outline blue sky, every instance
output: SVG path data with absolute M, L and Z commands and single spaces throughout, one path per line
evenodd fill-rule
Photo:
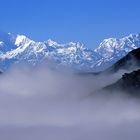
M 85 44 L 90 48 L 94 48 L 98 46 L 101 41 L 105 38 L 114 37 L 121 37 L 127 35 L 131 33 L 140 33 L 140 0 L 81 0 L 0 0 L 0 30 L 17 34 L 24 34 L 33 39 L 37 41 L 42 41 L 46 40 L 50 38 L 59 42 L 65 43 L 71 41 L 77 41 L 81 42 Z

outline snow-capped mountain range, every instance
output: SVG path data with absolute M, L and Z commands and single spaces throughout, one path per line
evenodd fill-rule
M 76 43 L 72 42 L 64 44 L 60 44 L 56 42 L 49 39 L 49 40 L 42 42 L 36 42 L 30 39 L 23 35 L 13 35 L 10 33 L 0 33 L 0 68 L 3 72 L 5 70 L 13 64 L 18 63 L 25 62 L 32 65 L 35 65 L 43 61 L 52 61 L 59 65 L 62 65 L 74 68 L 74 69 L 86 71 L 93 71 L 102 70 L 110 66 L 117 61 L 134 49 L 139 48 L 140 46 L 140 34 L 131 34 L 128 36 L 120 39 L 112 38 L 106 39 L 101 43 L 97 49 L 93 50 L 86 47 L 81 43 Z

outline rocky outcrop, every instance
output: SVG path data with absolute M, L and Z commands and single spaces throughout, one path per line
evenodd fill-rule
M 132 95 L 139 96 L 140 98 L 140 68 L 139 70 L 131 72 L 132 73 L 125 73 L 119 81 L 118 81 L 114 84 L 108 86 L 104 88 L 104 90 L 109 91 L 111 92 L 109 93 L 114 93 L 114 92 L 116 93 L 121 92 L 126 93 L 130 95 Z

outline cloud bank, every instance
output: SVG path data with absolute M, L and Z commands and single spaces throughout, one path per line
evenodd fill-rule
M 47 140 L 109 140 L 125 140 L 123 139 L 132 140 L 139 140 L 140 136 L 139 132 L 140 128 L 140 104 L 138 99 L 131 99 L 124 96 L 121 97 L 119 93 L 114 96 L 108 96 L 100 94 L 97 97 L 97 91 L 103 87 L 107 85 L 116 81 L 120 77 L 120 73 L 113 75 L 103 75 L 99 76 L 91 75 L 83 75 L 75 74 L 67 69 L 58 71 L 49 69 L 43 66 L 34 69 L 30 67 L 26 66 L 19 66 L 13 68 L 0 76 L 0 138 L 3 140 Z

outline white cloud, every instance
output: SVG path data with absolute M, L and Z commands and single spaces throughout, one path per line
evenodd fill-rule
M 76 75 L 67 70 L 61 71 L 50 70 L 45 67 L 33 69 L 25 66 L 21 67 L 14 68 L 0 77 L 0 138 L 3 140 L 47 140 L 108 140 L 123 140 L 125 139 L 130 140 L 134 139 L 139 140 L 140 134 L 139 135 L 140 125 L 140 113 L 139 111 L 140 107 L 139 100 L 135 99 L 129 99 L 122 96 L 109 96 L 105 97 L 100 94 L 100 96 L 93 96 L 95 91 L 108 84 L 116 81 L 120 75 L 120 73 L 115 75 L 109 76 L 101 75 L 103 76 L 94 76 Z

